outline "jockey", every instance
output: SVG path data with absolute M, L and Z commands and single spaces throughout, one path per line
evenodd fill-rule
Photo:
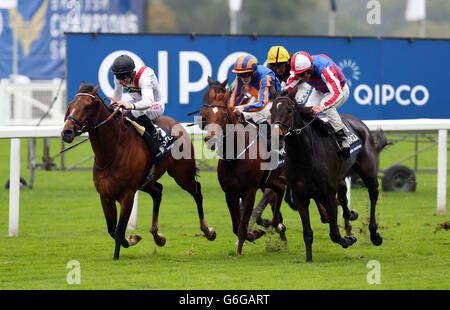
M 282 46 L 273 46 L 268 50 L 267 61 L 267 67 L 273 71 L 281 83 L 283 89 L 290 75 L 290 62 L 291 54 Z
M 311 85 L 313 89 L 306 103 L 307 106 L 312 106 L 312 110 L 316 113 L 324 112 L 328 118 L 331 125 L 336 133 L 341 150 L 347 153 L 350 148 L 341 118 L 336 109 L 344 104 L 349 96 L 349 88 L 346 82 L 346 78 L 340 68 L 327 56 L 323 54 L 317 55 L 310 55 L 305 52 L 301 51 L 294 54 L 291 59 L 291 74 L 287 82 L 286 88 L 290 91 L 294 89 L 299 83 L 303 82 Z
M 239 57 L 235 63 L 232 71 L 238 75 L 232 87 L 229 101 L 229 105 L 235 109 L 238 113 L 242 113 L 246 120 L 251 120 L 258 125 L 265 124 L 267 132 L 267 148 L 270 149 L 270 133 L 271 129 L 268 120 L 270 117 L 270 109 L 272 105 L 273 98 L 270 89 L 273 85 L 278 92 L 281 90 L 281 85 L 274 72 L 264 66 L 258 64 L 255 58 L 248 54 Z M 245 98 L 250 98 L 247 103 L 243 103 Z
M 131 111 L 132 116 L 136 118 L 137 122 L 146 128 L 146 133 L 142 136 L 149 148 L 152 158 L 158 157 L 165 151 L 162 142 L 152 121 L 153 121 L 163 114 L 165 106 L 162 100 L 162 95 L 158 81 L 153 69 L 144 65 L 136 71 L 134 61 L 127 55 L 121 55 L 116 58 L 112 65 L 112 71 L 115 77 L 114 80 L 115 87 L 113 97 L 117 102 L 116 106 Z M 124 88 L 132 98 L 126 102 L 122 101 L 122 96 Z
M 240 57 L 236 60 L 232 72 L 237 73 L 237 78 L 232 87 L 229 101 L 229 105 L 244 115 L 245 119 L 250 119 L 257 123 L 267 123 L 267 120 L 270 115 L 270 109 L 273 99 L 269 88 L 273 85 L 277 91 L 281 90 L 280 82 L 272 71 L 265 67 L 257 64 L 257 60 L 248 54 Z M 247 103 L 243 104 L 245 98 L 252 97 Z

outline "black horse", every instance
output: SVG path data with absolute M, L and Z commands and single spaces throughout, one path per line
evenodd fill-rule
M 358 174 L 368 188 L 370 200 L 370 222 L 369 227 L 372 243 L 377 246 L 381 245 L 382 237 L 377 231 L 377 225 L 375 217 L 375 211 L 378 194 L 378 153 L 387 143 L 377 146 L 370 131 L 359 119 L 349 115 L 341 115 L 344 122 L 353 128 L 355 132 L 361 140 L 363 149 L 356 155 L 351 157 L 344 156 L 338 151 L 335 140 L 330 136 L 328 126 L 318 119 L 311 108 L 295 103 L 295 90 L 287 96 L 280 97 L 276 94 L 271 110 L 272 122 L 275 126 L 273 134 L 280 134 L 280 139 L 284 140 L 287 154 L 286 161 L 287 180 L 292 192 L 295 208 L 300 214 L 303 227 L 303 236 L 306 248 L 306 261 L 312 261 L 312 252 L 313 232 L 310 225 L 309 210 L 310 199 L 313 199 L 324 207 L 330 229 L 330 239 L 345 248 L 347 248 L 357 241 L 353 235 L 341 237 L 337 223 L 337 212 L 338 202 L 343 206 L 343 217 L 348 220 L 352 220 L 357 216 L 355 212 L 348 209 L 345 193 L 347 189 L 343 178 L 352 170 Z M 384 137 L 381 131 L 378 137 Z M 336 199 L 337 192 L 340 199 Z

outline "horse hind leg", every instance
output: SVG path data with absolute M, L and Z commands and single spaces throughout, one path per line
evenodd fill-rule
M 204 216 L 203 207 L 203 198 L 201 190 L 201 185 L 199 182 L 195 181 L 196 187 L 195 193 L 193 194 L 191 193 L 196 203 L 200 222 L 200 227 L 201 231 L 202 231 L 207 239 L 211 241 L 214 241 L 216 237 L 216 233 L 213 227 L 209 227 L 209 226 Z
M 329 221 L 330 233 L 330 237 L 333 242 L 340 244 L 343 248 L 347 248 L 353 244 L 357 241 L 356 237 L 352 235 L 348 236 L 344 236 L 344 239 L 340 234 L 339 229 L 337 223 L 337 200 L 335 195 L 329 195 L 326 201 L 325 206 L 327 213 Z
M 378 181 L 376 178 L 372 178 L 365 184 L 367 185 L 370 199 L 370 216 L 369 229 L 372 243 L 376 246 L 378 246 L 382 244 L 382 239 L 383 241 L 381 234 L 377 231 L 378 227 L 376 221 L 376 204 L 378 197 L 379 192 L 378 189 Z
M 159 210 L 162 199 L 162 195 L 163 185 L 157 182 L 156 182 L 146 187 L 144 191 L 148 193 L 152 197 L 153 203 L 152 222 L 149 231 L 152 235 L 155 243 L 158 246 L 162 247 L 166 244 L 166 239 L 164 235 L 158 232 L 158 224 Z
M 183 166 L 181 161 L 177 161 L 174 163 L 181 164 L 177 167 L 173 167 L 168 170 L 169 175 L 174 178 L 177 184 L 192 195 L 196 203 L 199 218 L 200 222 L 200 228 L 203 233 L 208 240 L 213 241 L 216 237 L 216 233 L 213 227 L 209 226 L 204 216 L 203 205 L 203 198 L 201 188 L 201 184 L 195 180 L 196 172 L 195 162 L 192 158 L 192 164 L 188 170 Z M 186 165 L 186 162 L 183 163 Z
M 376 221 L 376 205 L 379 193 L 378 188 L 377 170 L 375 165 L 376 161 L 370 160 L 366 160 L 368 161 L 362 162 L 358 165 L 353 167 L 355 171 L 359 174 L 365 185 L 367 186 L 370 200 L 370 216 L 369 229 L 372 243 L 376 246 L 382 245 L 382 238 L 381 234 L 377 232 L 378 227 Z

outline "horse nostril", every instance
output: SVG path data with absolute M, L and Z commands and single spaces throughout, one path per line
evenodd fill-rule
M 65 129 L 63 133 L 64 135 L 65 136 L 69 136 L 74 132 L 70 129 L 66 129 L 66 131 Z

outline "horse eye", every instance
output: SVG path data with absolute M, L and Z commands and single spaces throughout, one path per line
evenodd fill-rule
M 86 105 L 84 108 L 84 110 L 90 110 L 92 107 L 92 105 Z
M 287 111 L 288 113 L 292 113 L 293 111 L 293 109 L 292 108 L 288 108 Z

